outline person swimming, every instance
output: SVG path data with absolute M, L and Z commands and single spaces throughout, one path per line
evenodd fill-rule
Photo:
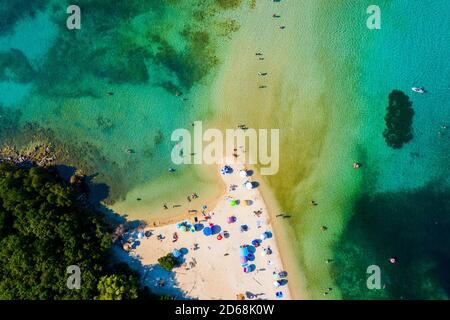
M 359 169 L 361 166 L 361 164 L 357 162 L 354 162 L 353 165 L 354 170 L 355 169 Z

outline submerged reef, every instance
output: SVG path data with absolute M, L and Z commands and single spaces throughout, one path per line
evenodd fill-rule
M 28 17 L 32 17 L 40 10 L 44 9 L 48 1 L 49 0 L 35 0 L 31 1 L 15 0 L 10 0 L 6 1 L 0 1 L 0 37 L 12 31 L 18 21 L 24 18 Z
M 180 106 L 188 105 L 190 91 L 196 86 L 206 84 L 205 78 L 214 72 L 220 62 L 219 55 L 221 47 L 231 34 L 239 29 L 239 23 L 222 14 L 239 8 L 245 1 L 226 1 L 208 0 L 197 2 L 186 0 L 172 0 L 150 1 L 135 0 L 121 1 L 108 6 L 103 0 L 80 0 L 76 3 L 81 9 L 81 30 L 68 30 L 66 26 L 68 0 L 39 0 L 32 4 L 15 1 L 0 4 L 0 15 L 15 17 L 14 23 L 45 9 L 42 16 L 49 21 L 54 35 L 44 55 L 37 60 L 29 60 L 19 49 L 0 52 L 0 81 L 11 81 L 30 84 L 32 94 L 26 97 L 20 105 L 14 107 L 26 116 L 18 122 L 17 115 L 10 114 L 13 109 L 1 109 L 0 149 L 16 150 L 18 154 L 36 145 L 52 145 L 54 149 L 54 163 L 71 165 L 82 169 L 87 174 L 97 174 L 97 178 L 110 186 L 109 203 L 121 199 L 132 188 L 157 177 L 167 165 L 165 136 L 175 122 L 172 117 L 156 123 L 152 117 L 160 117 Z M 145 130 L 135 132 L 139 126 L 131 125 L 131 121 L 141 124 L 146 121 Z M 190 114 L 194 117 L 197 109 L 191 109 Z M 149 169 L 149 160 L 156 164 Z M 131 155 L 127 149 L 135 151 Z
M 0 144 L 4 143 L 6 138 L 10 136 L 14 136 L 17 132 L 18 128 L 18 124 L 20 117 L 21 116 L 20 111 L 12 111 L 5 108 L 0 104 Z
M 225 1 L 209 0 L 196 5 L 184 0 L 149 1 L 145 2 L 134 0 L 118 3 L 113 6 L 105 5 L 103 1 L 82 0 L 77 3 L 83 10 L 82 28 L 78 33 L 65 29 L 65 20 L 67 16 L 59 11 L 53 13 L 53 21 L 61 27 L 58 38 L 48 54 L 36 83 L 39 93 L 51 96 L 66 96 L 70 97 L 95 96 L 91 89 L 96 82 L 106 81 L 110 84 L 156 84 L 172 93 L 187 91 L 209 74 L 219 62 L 217 55 L 219 38 L 227 38 L 240 27 L 236 21 L 221 16 L 220 11 L 238 8 L 242 0 Z M 175 14 L 182 23 L 173 23 L 171 17 Z
M 407 95 L 401 91 L 397 90 L 393 90 L 389 95 L 389 103 L 387 109 L 387 113 L 385 117 L 386 127 L 383 133 L 383 136 L 388 146 L 394 149 L 398 149 L 413 139 L 412 128 L 412 122 L 414 114 L 414 111 L 412 107 L 412 103 Z
M 35 72 L 32 67 L 27 58 L 22 51 L 16 49 L 12 49 L 7 52 L 0 52 L 0 81 L 8 81 L 20 83 L 28 83 L 32 81 L 34 76 Z
M 242 1 L 243 0 L 215 0 L 215 1 L 221 8 L 228 9 L 235 8 L 241 5 Z
M 344 299 L 448 299 L 450 292 L 450 278 L 448 272 L 450 265 L 450 238 L 447 233 L 450 226 L 450 190 L 435 182 L 416 190 L 362 195 L 356 203 L 353 215 L 334 250 L 336 255 L 333 259 L 332 270 L 337 284 L 340 288 Z M 367 280 L 371 273 L 367 273 L 367 268 L 372 265 L 379 266 L 381 275 L 381 289 L 368 289 Z M 395 263 L 388 261 L 392 256 L 396 259 Z

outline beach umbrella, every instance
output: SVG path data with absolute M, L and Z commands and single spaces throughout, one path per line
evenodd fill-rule
M 231 216 L 227 218 L 227 222 L 230 224 L 235 222 L 236 221 L 236 217 L 232 216 Z
M 273 283 L 275 287 L 280 287 L 280 283 L 278 281 L 274 281 Z
M 243 232 L 244 232 L 248 230 L 248 226 L 246 225 L 241 225 L 240 229 L 242 233 Z
M 241 246 L 240 249 L 240 256 L 243 257 L 247 257 L 248 253 L 248 247 L 246 246 Z
M 221 168 L 221 174 L 228 174 L 232 173 L 233 169 L 229 166 L 225 166 Z
M 223 238 L 221 234 L 218 234 L 217 236 L 217 240 L 222 240 L 222 238 Z
M 180 228 L 180 230 L 185 232 L 186 230 L 187 232 L 187 226 L 186 225 L 182 225 Z
M 129 243 L 125 243 L 123 244 L 123 248 L 125 251 L 129 251 L 131 249 L 131 245 Z
M 203 230 L 203 234 L 206 236 L 210 236 L 212 235 L 212 231 L 210 227 L 205 227 Z
M 260 241 L 256 239 L 252 241 L 252 245 L 256 247 L 258 247 L 260 245 Z
M 243 177 L 247 177 L 247 175 L 248 175 L 246 170 L 241 170 L 239 173 L 240 177 L 245 178 Z
M 283 297 L 283 293 L 280 291 L 278 292 L 276 292 L 276 297 L 278 298 L 282 298 Z
M 172 255 L 176 258 L 178 258 L 182 256 L 182 254 L 179 250 L 175 249 L 174 249 L 172 253 Z
M 260 240 L 264 240 L 267 239 L 267 235 L 268 234 L 264 233 L 262 234 L 261 234 L 260 238 L 262 239 Z
M 237 201 L 236 200 L 232 200 L 229 202 L 230 206 L 236 206 L 237 205 Z
M 246 264 L 248 261 L 247 257 L 243 256 L 240 257 L 241 264 Z
M 194 225 L 195 231 L 201 231 L 204 227 L 204 225 L 200 223 L 198 223 Z
M 243 185 L 248 189 L 253 189 L 253 184 L 249 181 L 248 181 Z
M 221 229 L 222 228 L 218 225 L 213 225 L 211 228 L 212 234 L 216 234 L 220 233 Z

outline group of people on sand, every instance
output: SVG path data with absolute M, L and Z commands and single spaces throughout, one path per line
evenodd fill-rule
M 197 193 L 193 193 L 192 195 L 187 196 L 188 203 L 189 201 L 190 203 L 193 199 L 197 199 L 199 196 L 198 197 Z

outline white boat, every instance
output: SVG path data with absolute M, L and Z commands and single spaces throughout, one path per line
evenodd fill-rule
M 421 87 L 412 87 L 412 91 L 416 92 L 417 93 L 421 93 L 421 94 L 425 93 L 425 89 Z

